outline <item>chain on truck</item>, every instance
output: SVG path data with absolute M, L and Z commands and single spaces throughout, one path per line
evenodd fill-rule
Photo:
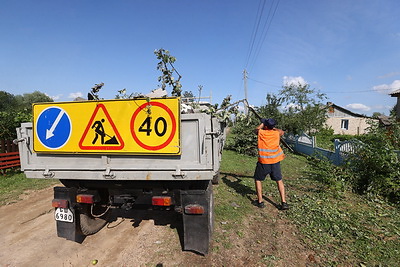
M 33 123 L 23 123 L 17 130 L 18 141 L 21 158 L 21 167 L 28 178 L 47 179 L 58 179 L 64 186 L 54 187 L 54 198 L 52 203 L 58 236 L 77 242 L 82 242 L 86 236 L 98 232 L 122 210 L 130 210 L 134 212 L 140 209 L 149 209 L 153 212 L 176 212 L 182 216 L 183 228 L 183 249 L 194 251 L 204 254 L 208 253 L 213 227 L 213 200 L 212 185 L 218 178 L 222 150 L 225 137 L 225 124 L 209 114 L 194 111 L 181 113 L 181 98 L 139 99 L 45 103 L 33 104 Z

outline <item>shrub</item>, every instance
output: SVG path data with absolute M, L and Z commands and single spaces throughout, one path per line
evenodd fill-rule
M 238 120 L 235 125 L 232 129 L 231 134 L 225 146 L 226 149 L 232 150 L 245 155 L 253 156 L 257 155 L 257 136 L 254 132 L 254 130 L 257 126 L 258 121 L 253 120 L 249 119 L 245 119 L 241 120 Z

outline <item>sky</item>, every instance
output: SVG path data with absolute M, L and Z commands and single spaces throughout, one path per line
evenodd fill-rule
M 369 115 L 376 111 L 388 115 L 397 100 L 388 94 L 400 87 L 400 0 L 241 0 L 120 0 L 116 1 L 40 0 L 36 1 L 20 0 L 2 0 L 0 11 L 0 90 L 16 95 L 38 91 L 45 93 L 57 101 L 70 101 L 79 96 L 85 98 L 92 87 L 101 82 L 105 84 L 99 93 L 101 98 L 113 99 L 119 90 L 126 88 L 128 93 L 147 93 L 159 87 L 157 63 L 153 50 L 162 48 L 168 50 L 176 58 L 175 67 L 182 76 L 182 89 L 199 96 L 199 86 L 202 86 L 201 96 L 210 96 L 212 103 L 221 103 L 224 97 L 232 94 L 232 102 L 245 98 L 244 69 L 247 73 L 247 96 L 251 105 L 258 106 L 265 105 L 267 93 L 278 94 L 283 85 L 293 83 L 309 84 L 311 88 L 326 94 L 328 101 L 357 113 Z

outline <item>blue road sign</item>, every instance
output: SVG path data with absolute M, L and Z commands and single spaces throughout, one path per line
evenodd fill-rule
M 72 130 L 72 126 L 71 121 L 66 111 L 61 108 L 54 106 L 46 108 L 42 111 L 38 117 L 35 130 L 38 138 L 43 145 L 44 146 L 50 149 L 56 149 L 60 148 L 66 144 L 69 139 L 71 135 Z

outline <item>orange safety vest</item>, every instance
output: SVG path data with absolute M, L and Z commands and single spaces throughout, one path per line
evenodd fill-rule
M 263 164 L 273 164 L 279 162 L 285 158 L 283 151 L 279 145 L 280 141 L 280 136 L 279 131 L 275 129 L 269 130 L 259 129 L 258 134 L 258 161 Z

